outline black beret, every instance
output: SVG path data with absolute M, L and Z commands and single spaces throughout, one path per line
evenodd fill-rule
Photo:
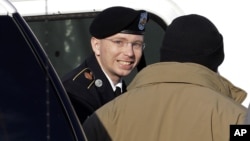
M 161 61 L 167 61 L 188 62 L 197 63 L 202 65 L 216 72 L 217 72 L 218 66 L 223 62 L 224 58 L 224 54 L 223 37 L 213 23 L 208 19 L 202 16 L 194 14 L 189 14 L 191 15 L 186 15 L 178 17 L 167 27 L 160 52 L 160 57 Z
M 116 7 L 111 7 L 104 10 L 96 16 L 96 17 L 91 24 L 89 30 L 91 35 L 99 39 L 102 39 L 108 37 L 117 33 L 125 33 L 130 34 L 143 35 L 145 31 L 145 26 L 148 20 L 148 14 L 146 11 L 142 10 L 137 10 L 139 11 L 130 8 L 118 6 L 114 6 Z

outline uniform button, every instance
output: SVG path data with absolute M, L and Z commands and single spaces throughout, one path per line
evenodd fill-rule
M 98 79 L 96 80 L 95 81 L 95 86 L 100 87 L 104 84 L 103 83 L 102 80 Z

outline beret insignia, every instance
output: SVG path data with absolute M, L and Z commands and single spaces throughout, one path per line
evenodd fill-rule
M 142 14 L 141 12 L 140 19 L 138 25 L 138 27 L 140 30 L 144 30 L 146 24 L 148 19 L 147 20 L 148 15 L 147 17 L 148 13 L 147 12 L 143 12 Z

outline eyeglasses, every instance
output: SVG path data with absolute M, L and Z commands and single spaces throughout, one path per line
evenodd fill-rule
M 128 45 L 128 44 L 132 44 L 130 45 L 134 48 L 133 49 L 139 50 L 140 49 L 144 49 L 145 47 L 145 43 L 137 41 L 135 42 L 128 42 L 124 40 L 118 39 L 104 39 L 102 40 L 107 40 L 111 42 L 117 46 L 118 47 L 124 47 Z

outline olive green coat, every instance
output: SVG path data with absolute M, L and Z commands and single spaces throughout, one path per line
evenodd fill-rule
M 110 102 L 97 111 L 84 125 L 84 129 L 90 141 L 95 140 L 131 141 L 229 141 L 229 133 L 230 124 L 243 124 L 246 116 L 246 108 L 240 104 L 246 97 L 246 93 L 241 89 L 235 86 L 227 80 L 218 74 L 200 65 L 191 63 L 185 63 L 165 62 L 151 65 L 142 70 L 133 80 L 128 87 L 128 91 L 123 95 Z

